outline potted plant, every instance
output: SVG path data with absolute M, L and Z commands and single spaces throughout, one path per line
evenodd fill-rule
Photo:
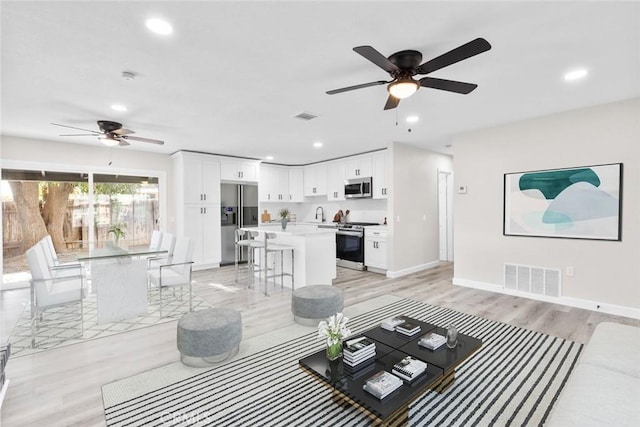
M 126 228 L 126 223 L 117 223 L 110 226 L 107 235 L 113 233 L 116 246 L 117 244 L 118 246 L 119 239 L 125 237 L 125 233 L 124 229 Z
M 283 208 L 281 209 L 280 209 L 279 213 L 281 220 L 281 225 L 283 230 L 285 230 L 287 225 L 289 213 L 289 211 L 287 208 Z

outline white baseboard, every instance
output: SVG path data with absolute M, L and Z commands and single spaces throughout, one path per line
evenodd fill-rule
M 453 277 L 452 283 L 455 285 L 483 290 L 541 301 L 553 303 L 599 312 L 636 319 L 640 319 L 640 309 L 588 300 L 564 296 L 558 298 L 542 295 L 528 293 L 507 289 L 500 285 Z
M 404 276 L 421 271 L 436 267 L 440 265 L 440 261 L 434 261 L 419 265 L 405 269 L 396 271 L 391 271 L 387 270 L 386 274 L 388 278 L 396 278 Z

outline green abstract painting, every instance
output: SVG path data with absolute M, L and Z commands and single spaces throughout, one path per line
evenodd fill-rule
M 503 234 L 508 235 L 594 239 L 607 240 L 621 240 L 622 163 L 602 165 L 504 174 L 504 225 Z

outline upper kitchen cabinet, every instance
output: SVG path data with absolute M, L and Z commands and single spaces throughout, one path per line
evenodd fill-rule
M 345 160 L 346 165 L 346 169 L 345 174 L 346 179 L 350 179 L 367 177 L 371 177 L 373 172 L 372 167 L 372 156 L 368 154 L 364 155 L 361 155 L 350 157 Z
M 316 164 L 304 167 L 304 196 L 321 196 L 327 194 L 327 164 Z
M 243 182 L 258 182 L 258 172 L 259 162 L 255 161 L 238 159 L 221 159 L 221 166 L 220 179 L 224 181 Z
M 338 201 L 345 200 L 344 190 L 345 184 L 345 162 L 341 160 L 337 161 L 331 162 L 327 165 L 327 201 Z
M 280 166 L 264 165 L 260 165 L 260 171 L 259 194 L 259 200 L 262 202 L 277 202 L 290 201 L 289 178 L 289 172 L 288 168 Z
M 218 158 L 204 155 L 179 152 L 173 155 L 174 161 L 174 173 L 176 185 L 176 192 L 178 196 L 182 195 L 183 200 L 175 200 L 179 204 L 215 204 L 220 203 L 220 162 Z
M 288 168 L 289 180 L 289 202 L 304 202 L 304 170 L 299 167 L 295 167 L 291 168 Z
M 373 198 L 376 199 L 386 199 L 388 195 L 387 178 L 387 173 L 388 169 L 387 164 L 387 154 L 386 150 L 373 153 L 372 157 L 373 171 L 372 176 Z

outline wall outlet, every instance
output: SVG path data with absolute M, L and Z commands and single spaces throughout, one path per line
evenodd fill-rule
M 426 215 L 427 214 L 423 215 L 423 221 L 426 221 Z
M 574 267 L 572 266 L 568 266 L 570 267 L 566 267 L 566 275 L 570 277 L 573 277 L 574 275 Z
M 400 221 L 400 216 L 398 215 L 396 219 L 396 222 L 399 223 Z

